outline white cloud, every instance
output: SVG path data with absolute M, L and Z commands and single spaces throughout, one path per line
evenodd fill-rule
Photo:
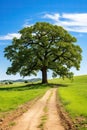
M 43 17 L 43 18 L 52 20 L 54 24 L 61 26 L 62 26 L 69 31 L 78 32 L 87 33 L 87 13 L 78 13 L 70 14 L 72 13 L 67 14 L 69 13 L 64 13 L 60 15 L 58 12 L 58 14 L 56 13 L 54 14 L 45 14 Z
M 28 27 L 32 26 L 32 24 L 28 23 L 32 20 L 30 19 L 26 19 L 23 25 L 23 27 Z
M 43 18 L 52 21 L 52 24 L 59 25 L 59 26 L 63 26 L 66 30 L 74 32 L 85 33 L 87 33 L 87 13 L 61 13 L 63 14 L 55 13 L 53 14 L 49 13 L 45 13 L 44 15 L 43 13 Z M 18 33 L 9 33 L 6 35 L 2 35 L 0 36 L 0 40 L 11 40 L 15 37 L 20 38 L 21 35 Z M 32 20 L 30 19 L 26 19 L 24 24 L 23 27 L 29 27 L 33 25 L 34 24 L 30 24 L 28 23 Z
M 0 35 L 0 40 L 11 40 L 15 37 L 20 38 L 21 35 L 18 33 L 8 33 L 7 35 L 1 36 Z
M 58 21 L 60 17 L 60 14 L 56 14 L 58 13 L 52 15 L 50 14 L 46 14 L 42 17 L 44 18 L 48 18 L 51 19 L 55 21 Z

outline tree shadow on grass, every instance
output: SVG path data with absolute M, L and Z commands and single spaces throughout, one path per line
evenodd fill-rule
M 23 86 L 9 87 L 8 85 L 5 87 L 0 87 L 0 91 L 22 91 L 36 89 L 44 89 L 46 87 L 54 88 L 57 87 L 67 87 L 69 85 L 61 84 L 56 84 L 50 83 L 44 84 L 39 83 L 35 84 L 28 84 Z
M 48 85 L 53 88 L 66 87 L 68 87 L 68 84 L 61 84 L 49 83 Z

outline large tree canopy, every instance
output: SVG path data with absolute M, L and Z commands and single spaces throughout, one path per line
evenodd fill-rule
M 47 72 L 48 70 L 52 70 L 53 74 L 53 76 L 57 76 L 58 75 L 63 78 L 66 77 L 71 78 L 73 75 L 73 73 L 69 70 L 73 67 L 75 67 L 78 71 L 80 67 L 81 57 L 81 52 L 82 52 L 81 48 L 77 45 L 75 44 L 76 40 L 76 38 L 72 36 L 64 29 L 60 26 L 54 25 L 44 22 L 39 22 L 34 25 L 29 27 L 24 28 L 18 32 L 21 34 L 21 35 L 19 39 L 15 38 L 13 39 L 12 44 L 5 48 L 5 57 L 11 61 L 11 67 L 8 68 L 7 73 L 8 74 L 15 74 L 18 72 L 19 72 L 21 76 L 27 76 L 32 74 L 36 75 L 39 70 L 42 72 L 42 83 L 47 83 Z

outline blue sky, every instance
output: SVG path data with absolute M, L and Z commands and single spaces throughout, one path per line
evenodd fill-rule
M 12 39 L 14 36 L 19 37 L 18 31 L 24 27 L 30 26 L 39 21 L 43 21 L 62 26 L 66 29 L 73 35 L 78 39 L 77 44 L 82 48 L 83 52 L 82 54 L 83 58 L 83 59 L 81 63 L 81 67 L 79 71 L 77 71 L 74 69 L 72 69 L 75 75 L 80 75 L 87 74 L 87 31 L 87 4 L 86 0 L 75 0 L 77 1 L 71 0 L 42 0 L 18 0 L 13 1 L 11 0 L 0 0 L 0 80 L 7 79 L 16 79 L 20 78 L 19 74 L 15 75 L 9 75 L 11 76 L 6 75 L 6 72 L 8 65 L 9 67 L 11 63 L 5 58 L 4 59 L 4 54 L 3 52 L 5 47 L 11 44 L 12 40 Z M 51 76 L 51 71 L 48 75 L 49 79 Z M 41 77 L 41 73 L 38 73 L 38 77 Z M 28 78 L 32 78 L 33 76 L 31 77 L 26 77 Z

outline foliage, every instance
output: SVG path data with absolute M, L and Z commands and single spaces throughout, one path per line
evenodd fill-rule
M 5 82 L 5 84 L 8 84 L 8 82 Z
M 53 71 L 53 77 L 55 77 L 58 75 L 63 78 L 65 77 L 72 78 L 73 74 L 70 70 L 73 67 L 75 67 L 78 71 L 80 67 L 81 55 L 82 50 L 81 49 L 78 45 L 74 44 L 76 42 L 76 38 L 72 36 L 64 29 L 60 26 L 54 25 L 47 23 L 43 22 L 39 22 L 34 25 L 29 27 L 24 28 L 21 30 L 19 32 L 21 36 L 19 39 L 15 38 L 13 40 L 12 44 L 5 48 L 5 57 L 11 61 L 11 67 L 8 68 L 7 73 L 8 74 L 15 74 L 19 71 L 20 75 L 25 76 L 32 75 L 30 74 L 36 75 L 39 70 L 42 71 L 42 83 L 46 83 L 47 81 L 47 72 L 49 69 Z
M 9 81 L 9 84 L 13 84 L 13 82 L 11 81 Z
M 26 81 L 25 79 L 24 83 L 28 83 L 27 79 Z

